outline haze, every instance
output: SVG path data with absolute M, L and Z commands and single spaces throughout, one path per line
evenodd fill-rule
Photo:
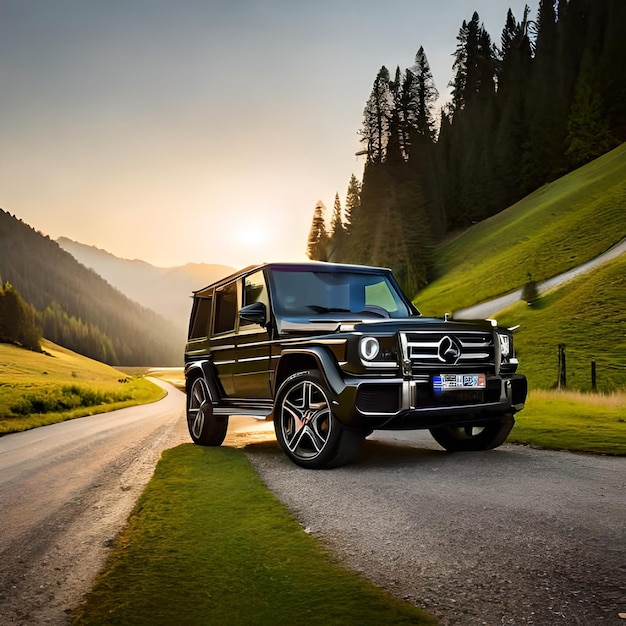
M 446 99 L 459 27 L 476 11 L 497 44 L 510 6 L 519 20 L 526 2 L 494 0 L 420 0 L 292 2 L 288 0 L 182 1 L 142 0 L 3 0 L 0 10 L 0 206 L 50 237 L 63 236 L 104 249 L 123 258 L 139 258 L 164 268 L 191 262 L 216 263 L 238 267 L 262 261 L 304 258 L 314 206 L 320 199 L 331 212 L 336 191 L 343 204 L 350 174 L 361 177 L 363 164 L 356 159 L 363 109 L 380 66 L 409 68 L 420 45 L 424 46 L 442 101 Z

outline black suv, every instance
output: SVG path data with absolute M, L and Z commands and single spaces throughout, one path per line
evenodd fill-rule
M 277 440 L 290 459 L 302 467 L 322 469 L 351 462 L 364 438 L 375 430 L 429 429 L 435 440 L 447 450 L 484 450 L 502 445 L 514 424 L 513 414 L 523 408 L 528 388 L 525 377 L 515 373 L 517 367 L 511 331 L 488 320 L 467 322 L 423 317 L 402 292 L 389 269 L 324 263 L 271 263 L 246 269 L 194 293 L 185 362 L 188 428 L 195 444 L 219 446 L 226 436 L 229 415 L 247 415 L 274 421 Z

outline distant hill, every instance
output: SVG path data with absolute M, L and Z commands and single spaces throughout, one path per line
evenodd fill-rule
M 122 259 L 102 249 L 77 242 L 62 236 L 56 242 L 85 266 L 92 269 L 103 278 L 131 299 L 156 312 L 175 324 L 177 328 L 184 333 L 187 329 L 191 303 L 190 297 L 192 292 L 234 272 L 233 268 L 222 265 L 196 264 L 190 263 L 180 267 L 166 268 L 157 267 L 143 261 Z
M 117 365 L 176 365 L 182 362 L 183 342 L 176 326 L 156 313 L 131 300 L 92 270 L 85 267 L 54 241 L 38 232 L 14 216 L 0 209 L 0 281 L 11 283 L 23 298 L 41 313 L 44 326 L 44 337 L 76 352 L 107 363 Z

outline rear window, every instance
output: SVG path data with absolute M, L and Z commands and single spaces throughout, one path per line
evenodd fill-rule
M 208 336 L 208 326 L 210 318 L 212 302 L 212 297 L 203 297 L 201 298 L 196 298 L 194 302 L 189 333 L 189 339 L 194 339 Z

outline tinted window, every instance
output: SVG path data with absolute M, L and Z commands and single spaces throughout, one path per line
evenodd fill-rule
M 243 307 L 256 302 L 261 302 L 266 305 L 266 310 L 269 311 L 269 301 L 263 272 L 257 272 L 245 278 L 244 288 Z M 252 324 L 252 322 L 240 320 L 240 326 Z
M 213 332 L 216 334 L 233 331 L 235 327 L 235 321 L 237 313 L 237 282 L 228 285 L 216 291 L 215 297 L 216 301 L 214 327 Z
M 367 311 L 367 307 L 381 307 L 392 317 L 405 317 L 411 313 L 394 287 L 385 275 L 342 272 L 294 272 L 277 270 L 273 273 L 276 295 L 275 309 L 284 315 L 311 315 L 317 313 L 337 312 L 358 313 Z
M 212 301 L 211 297 L 195 298 L 193 307 L 192 320 L 189 333 L 189 338 L 193 339 L 207 336 L 208 332 L 208 324 L 210 317 Z

